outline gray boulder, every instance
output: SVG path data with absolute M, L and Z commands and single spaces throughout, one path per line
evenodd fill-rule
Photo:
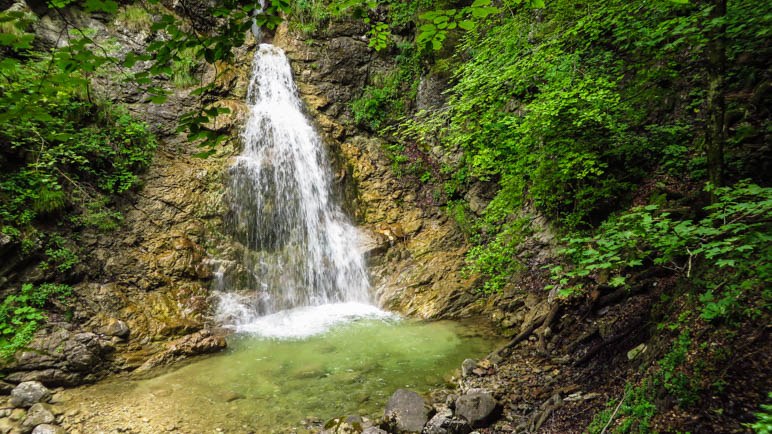
M 43 424 L 36 426 L 32 432 L 32 434 L 67 434 L 64 428 L 60 426 L 56 425 L 48 424 Z
M 55 423 L 55 417 L 51 409 L 50 405 L 42 403 L 36 403 L 28 410 L 27 415 L 22 424 L 22 428 L 26 431 L 31 431 L 39 425 Z
M 388 434 L 387 432 L 377 427 L 373 426 L 367 428 L 362 431 L 362 434 Z
M 21 383 L 14 388 L 11 392 L 10 404 L 15 407 L 20 408 L 25 408 L 30 407 L 39 402 L 48 402 L 51 397 L 51 392 L 41 383 L 37 381 L 30 381 Z
M 456 400 L 455 405 L 455 414 L 465 419 L 474 428 L 485 426 L 493 418 L 497 406 L 497 402 L 489 392 L 483 391 L 475 391 L 463 395 Z
M 429 412 L 423 398 L 416 392 L 405 389 L 398 389 L 391 397 L 388 402 L 384 413 L 385 417 L 396 432 L 401 433 L 420 433 L 428 420 Z
M 459 418 L 454 417 L 452 412 L 448 407 L 440 410 L 428 421 L 423 430 L 423 434 L 468 434 L 473 430 L 467 421 Z

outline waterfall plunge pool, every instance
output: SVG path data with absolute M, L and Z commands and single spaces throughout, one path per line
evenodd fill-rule
M 195 359 L 180 368 L 149 379 L 136 380 L 118 378 L 87 387 L 65 391 L 65 406 L 71 411 L 77 409 L 79 423 L 69 426 L 82 432 L 183 433 L 264 433 L 315 432 L 308 422 L 318 423 L 337 417 L 355 414 L 372 418 L 380 417 L 389 397 L 397 388 L 408 388 L 424 394 L 445 384 L 465 358 L 484 356 L 498 343 L 488 330 L 473 324 L 445 321 L 431 322 L 401 319 L 370 307 L 370 314 L 351 315 L 344 321 L 334 321 L 324 310 L 351 311 L 352 306 L 327 306 L 287 313 L 252 328 L 253 333 L 239 332 L 229 337 L 229 349 L 217 355 Z M 296 323 L 293 319 L 305 318 L 305 324 Z

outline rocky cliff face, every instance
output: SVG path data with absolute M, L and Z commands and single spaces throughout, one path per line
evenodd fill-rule
M 210 287 L 214 263 L 226 263 L 240 256 L 240 246 L 230 240 L 223 229 L 225 170 L 240 147 L 239 136 L 246 108 L 244 101 L 255 40 L 237 52 L 235 63 L 218 65 L 218 72 L 201 67 L 197 73 L 204 81 L 216 81 L 215 91 L 204 98 L 191 96 L 189 89 L 174 89 L 170 83 L 159 83 L 171 91 L 170 99 L 162 105 L 150 105 L 140 90 L 103 78 L 95 84 L 105 96 L 128 105 L 130 111 L 149 123 L 159 137 L 159 148 L 151 168 L 143 176 L 143 188 L 129 195 L 121 206 L 125 221 L 119 230 L 105 234 L 93 231 L 80 234 L 81 250 L 87 254 L 82 263 L 81 282 L 76 285 L 73 318 L 52 318 L 47 327 L 39 332 L 27 351 L 19 353 L 15 362 L 2 368 L 9 382 L 38 380 L 50 385 L 69 385 L 95 380 L 114 370 L 133 370 L 151 358 L 161 364 L 192 354 L 222 349 L 225 341 L 210 335 L 212 302 Z M 353 127 L 349 106 L 375 71 L 392 66 L 367 47 L 361 22 L 332 22 L 317 39 L 302 41 L 281 28 L 272 41 L 287 51 L 301 95 L 327 144 L 335 164 L 340 191 L 366 238 L 375 297 L 380 306 L 409 315 L 425 318 L 469 316 L 484 310 L 472 288 L 476 277 L 461 276 L 466 245 L 455 224 L 437 209 L 422 203 L 418 194 L 392 174 L 389 162 L 382 152 L 383 142 Z M 192 157 L 199 150 L 174 130 L 180 114 L 199 104 L 215 104 L 229 108 L 232 112 L 217 119 L 211 127 L 229 133 L 232 137 L 214 156 L 204 159 Z M 69 18 L 96 30 L 96 39 L 117 41 L 119 53 L 140 52 L 153 37 L 147 32 L 126 31 L 122 26 L 76 14 Z M 37 32 L 43 45 L 54 43 L 66 24 L 52 16 L 43 16 Z M 437 97 L 424 91 L 423 104 L 437 103 Z

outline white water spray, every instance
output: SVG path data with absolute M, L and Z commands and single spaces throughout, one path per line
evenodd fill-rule
M 333 199 L 331 174 L 321 139 L 304 114 L 292 77 L 289 63 L 282 50 L 268 44 L 261 44 L 255 56 L 247 100 L 250 111 L 243 135 L 244 149 L 229 171 L 230 180 L 228 192 L 231 211 L 227 219 L 230 231 L 245 248 L 241 264 L 244 272 L 230 278 L 227 271 L 215 273 L 220 277 L 218 288 L 237 289 L 237 292 L 222 292 L 218 318 L 224 323 L 245 331 L 263 329 L 270 318 L 288 318 L 274 313 L 284 310 L 312 306 L 332 306 L 328 308 L 306 309 L 310 313 L 317 312 L 328 324 L 330 313 L 343 317 L 354 315 L 370 316 L 378 310 L 369 305 L 369 284 L 363 255 L 358 247 L 357 231 Z M 345 304 L 332 307 L 336 302 Z

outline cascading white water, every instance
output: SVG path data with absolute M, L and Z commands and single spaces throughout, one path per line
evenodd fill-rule
M 232 234 L 244 247 L 240 274 L 229 277 L 227 271 L 217 273 L 221 299 L 218 317 L 222 322 L 247 330 L 277 316 L 276 312 L 299 307 L 324 306 L 333 303 L 345 303 L 355 311 L 361 308 L 372 313 L 373 307 L 360 304 L 369 302 L 369 285 L 363 256 L 358 246 L 357 231 L 333 199 L 331 174 L 321 139 L 306 117 L 293 80 L 289 63 L 282 50 L 269 44 L 261 44 L 255 56 L 247 100 L 250 112 L 243 134 L 244 148 L 229 171 L 228 195 L 231 211 L 226 222 Z M 339 309 L 327 309 L 329 315 L 342 316 Z M 326 309 L 311 309 L 318 313 Z

